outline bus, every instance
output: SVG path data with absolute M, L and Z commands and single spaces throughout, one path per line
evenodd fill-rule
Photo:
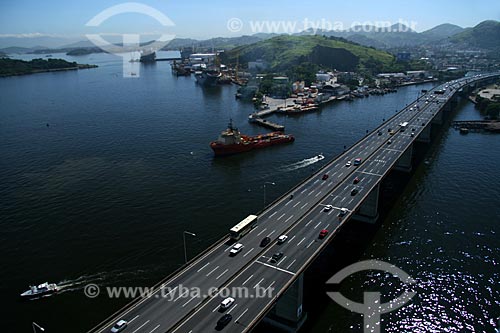
M 258 216 L 254 215 L 250 215 L 230 229 L 230 237 L 235 240 L 239 239 L 247 233 L 254 227 L 256 222 L 258 218 Z
M 400 124 L 400 132 L 404 132 L 407 127 L 409 123 L 408 122 L 404 122 Z

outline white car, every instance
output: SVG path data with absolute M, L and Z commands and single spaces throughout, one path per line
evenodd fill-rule
M 120 320 L 111 328 L 111 332 L 114 333 L 120 332 L 124 330 L 127 327 L 128 323 L 128 322 L 124 320 Z
M 325 205 L 324 210 L 325 212 L 330 210 L 334 207 L 331 205 Z
M 235 301 L 235 299 L 231 297 L 226 297 L 220 304 L 220 309 L 223 310 L 228 309 Z
M 344 216 L 348 213 L 348 209 L 346 208 L 341 208 L 339 215 L 340 216 Z
M 244 245 L 240 243 L 236 243 L 238 244 L 235 244 L 229 252 L 230 255 L 233 256 L 240 252 L 242 250 L 243 246 Z
M 346 164 L 346 167 L 350 167 L 352 163 L 350 162 L 352 161 L 348 161 Z
M 282 236 L 278 237 L 278 244 L 282 244 L 283 243 L 287 240 L 288 236 L 286 235 L 280 235 Z

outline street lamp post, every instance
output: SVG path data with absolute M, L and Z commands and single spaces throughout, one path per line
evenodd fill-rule
M 32 324 L 33 332 L 36 333 L 36 328 L 37 328 L 41 331 L 43 331 L 41 332 L 45 331 L 45 329 L 39 325 L 34 322 L 32 322 Z
M 273 182 L 265 182 L 263 186 L 264 188 L 264 208 L 266 205 L 266 184 L 269 184 L 275 186 L 273 185 L 277 185 Z
M 197 235 L 195 234 L 187 231 L 183 231 L 183 240 L 184 252 L 185 262 L 186 264 L 188 260 L 187 259 L 186 241 L 185 235 L 187 234 L 192 236 L 194 237 Z

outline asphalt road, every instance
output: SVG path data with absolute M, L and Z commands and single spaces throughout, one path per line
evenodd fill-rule
M 460 80 L 455 83 L 444 84 L 432 90 L 398 113 L 333 161 L 329 163 L 316 174 L 290 191 L 294 196 L 285 195 L 259 215 L 258 225 L 239 241 L 245 248 L 234 257 L 229 256 L 229 251 L 234 243 L 227 238 L 187 266 L 184 270 L 172 277 L 159 289 L 133 306 L 115 316 L 92 332 L 109 332 L 114 323 L 120 319 L 125 319 L 129 323 L 124 332 L 166 332 L 172 330 L 176 332 L 204 332 L 215 330 L 217 320 L 223 315 L 218 309 L 222 298 L 223 288 L 250 287 L 250 291 L 267 290 L 267 297 L 257 297 L 251 293 L 246 297 L 236 298 L 235 303 L 225 313 L 232 313 L 233 319 L 223 330 L 229 332 L 242 332 L 252 326 L 276 301 L 276 297 L 284 292 L 287 286 L 302 272 L 333 237 L 339 226 L 350 218 L 373 188 L 377 186 L 403 153 L 413 142 L 433 118 L 436 112 L 441 108 L 443 99 L 448 99 L 464 81 Z M 277 251 L 283 252 L 283 257 L 276 263 L 271 263 L 270 258 Z M 260 247 L 261 240 L 268 235 L 273 241 L 265 248 Z M 363 159 L 360 166 L 345 166 L 348 161 L 353 162 L 357 157 Z M 289 235 L 285 244 L 277 244 L 276 239 L 283 234 Z M 323 239 L 317 238 L 321 229 L 329 230 L 328 236 Z M 446 94 L 436 95 L 431 92 L 447 86 Z M 409 122 L 408 128 L 403 132 L 398 131 L 401 122 Z M 338 217 L 341 208 L 347 208 L 350 212 L 342 218 Z M 333 205 L 333 209 L 325 212 L 324 205 Z M 352 184 L 355 177 L 360 179 L 359 184 Z M 352 195 L 352 188 L 358 189 L 358 194 Z M 330 177 L 322 181 L 324 173 Z M 392 136 L 390 130 L 396 131 Z M 411 136 L 413 128 L 415 135 Z

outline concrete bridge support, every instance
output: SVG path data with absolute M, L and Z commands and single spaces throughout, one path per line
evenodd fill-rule
M 406 172 L 411 172 L 412 168 L 413 143 L 408 148 L 398 160 L 395 165 L 394 168 L 396 170 Z
M 285 332 L 298 332 L 303 325 L 307 318 L 307 314 L 303 310 L 303 272 L 288 289 L 278 300 L 274 306 L 263 320 L 265 323 Z
M 434 116 L 431 123 L 433 124 L 442 125 L 443 123 L 443 114 L 445 111 L 444 109 L 440 109 Z M 451 110 L 451 103 L 447 103 L 445 107 L 449 107 L 445 110 L 447 111 Z
M 370 193 L 365 199 L 358 210 L 352 218 L 359 221 L 374 224 L 377 220 L 379 216 L 378 212 L 379 192 L 380 186 L 380 182 Z
M 429 125 L 431 124 L 427 125 L 416 139 L 417 142 L 431 143 L 431 125 Z

